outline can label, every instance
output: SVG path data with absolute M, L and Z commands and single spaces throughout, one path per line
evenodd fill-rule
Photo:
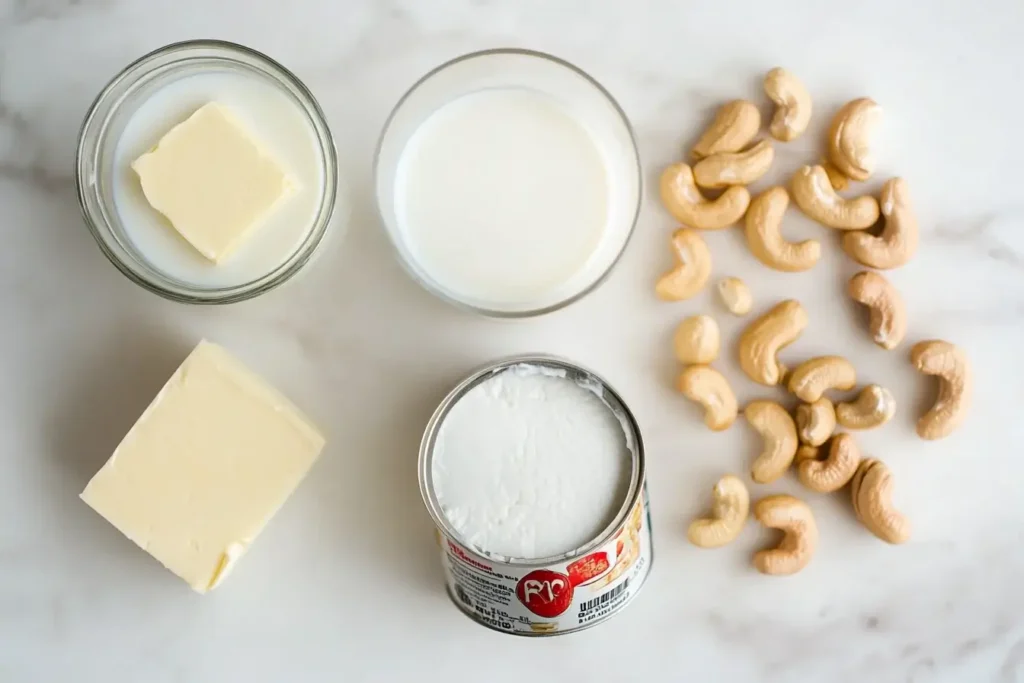
M 647 492 L 644 484 L 642 495 L 622 526 L 610 541 L 581 557 L 568 558 L 546 567 L 524 567 L 480 557 L 452 539 L 439 535 L 448 591 L 460 608 L 476 620 L 497 630 L 532 635 L 573 631 L 602 620 L 620 610 L 640 588 L 650 569 L 652 557 L 652 543 Z

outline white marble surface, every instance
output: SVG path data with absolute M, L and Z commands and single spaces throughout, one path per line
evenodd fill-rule
M 540 678 L 573 681 L 1024 681 L 1024 422 L 1018 417 L 1024 400 L 1024 136 L 1021 132 L 1024 5 L 1018 1 L 737 2 L 651 0 L 637 3 L 448 1 L 272 2 L 268 0 L 4 0 L 0 5 L 0 297 L 3 382 L 0 410 L 0 681 L 27 681 L 522 681 Z M 715 104 L 730 97 L 758 97 L 761 72 L 779 63 L 802 75 L 817 101 L 814 134 L 783 148 L 776 165 L 780 175 L 813 158 L 827 113 L 846 99 L 869 93 L 886 107 L 881 178 L 896 172 L 908 178 L 922 223 L 922 245 L 914 262 L 891 274 L 911 309 L 911 338 L 943 337 L 965 346 L 975 363 L 978 389 L 970 421 L 946 442 L 924 443 L 913 435 L 913 419 L 931 388 L 909 368 L 906 348 L 888 354 L 872 346 L 842 288 L 852 269 L 829 234 L 790 213 L 791 234 L 824 236 L 828 254 L 811 273 L 772 273 L 751 258 L 737 230 L 709 236 L 718 275 L 742 274 L 763 306 L 782 297 L 799 296 L 810 312 L 811 327 L 785 358 L 835 351 L 854 359 L 863 379 L 888 383 L 901 403 L 897 420 L 860 442 L 896 472 L 896 500 L 917 527 L 911 544 L 890 548 L 858 528 L 844 499 L 809 496 L 822 528 L 819 553 L 806 571 L 787 580 L 761 577 L 748 559 L 769 538 L 751 523 L 735 545 L 710 553 L 686 545 L 684 524 L 705 505 L 704 492 L 722 471 L 744 469 L 758 445 L 742 422 L 723 435 L 704 430 L 696 410 L 672 391 L 671 329 L 682 315 L 715 307 L 710 294 L 674 306 L 654 300 L 651 281 L 670 261 L 665 241 L 673 226 L 649 193 L 635 238 L 611 280 L 584 301 L 547 318 L 509 325 L 465 315 L 434 300 L 403 275 L 373 215 L 370 168 L 372 146 L 389 108 L 412 81 L 433 65 L 467 50 L 512 44 L 551 51 L 588 69 L 616 95 L 635 123 L 649 180 L 697 134 Z M 262 49 L 296 71 L 320 98 L 335 132 L 354 200 L 352 228 L 326 245 L 321 259 L 299 281 L 256 301 L 225 308 L 191 308 L 166 302 L 133 286 L 106 263 L 80 220 L 70 171 L 80 118 L 97 90 L 126 62 L 167 42 L 194 37 L 227 38 Z M 495 634 L 468 621 L 448 603 L 414 473 L 422 425 L 449 386 L 476 364 L 505 354 L 536 350 L 563 354 L 602 371 L 632 404 L 646 435 L 658 557 L 651 582 L 628 611 L 602 627 L 572 637 L 531 641 Z M 332 437 L 320 463 L 223 587 L 205 598 L 192 593 L 77 500 L 77 494 L 186 351 L 203 335 L 226 344 L 286 391 L 327 429 Z M 766 395 L 730 365 L 728 374 L 743 399 Z M 741 323 L 719 314 L 726 340 L 733 343 Z M 787 480 L 755 493 L 798 490 Z

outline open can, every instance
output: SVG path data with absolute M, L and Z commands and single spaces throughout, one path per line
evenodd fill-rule
M 418 466 L 420 487 L 424 502 L 436 526 L 447 590 L 454 604 L 475 621 L 498 631 L 529 636 L 553 635 L 576 632 L 602 622 L 621 611 L 639 591 L 649 574 L 654 554 L 646 484 L 643 442 L 636 420 L 618 394 L 598 375 L 569 361 L 546 355 L 523 355 L 493 363 L 473 373 L 448 394 L 430 420 L 421 443 Z M 594 390 L 621 422 L 632 457 L 630 486 L 611 525 L 573 553 L 540 559 L 520 559 L 494 555 L 464 542 L 445 516 L 436 494 L 433 479 L 433 455 L 440 428 L 452 407 L 479 383 L 519 365 L 537 366 L 560 374 Z

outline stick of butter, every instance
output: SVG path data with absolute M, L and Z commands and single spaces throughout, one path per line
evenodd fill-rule
M 234 115 L 223 105 L 213 102 L 205 105 L 164 135 L 153 149 L 136 159 L 131 165 L 139 177 L 144 195 L 151 206 L 165 216 L 179 233 L 208 260 L 219 263 L 236 250 L 265 218 L 296 191 L 297 183 L 249 135 Z
M 187 357 L 81 494 L 82 499 L 109 522 L 200 593 L 216 587 L 308 472 L 324 445 L 324 436 L 287 399 L 216 344 L 203 341 Z

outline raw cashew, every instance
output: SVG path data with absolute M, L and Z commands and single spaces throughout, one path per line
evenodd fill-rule
M 778 304 L 750 324 L 741 335 L 738 348 L 739 361 L 742 369 L 755 382 L 770 386 L 779 384 L 783 380 L 784 370 L 776 357 L 779 350 L 796 340 L 808 324 L 808 317 L 806 312 L 797 300 L 787 300 Z
M 760 112 L 756 105 L 746 100 L 733 100 L 720 107 L 711 125 L 702 135 L 692 150 L 692 157 L 698 160 L 714 154 L 736 152 L 746 146 L 754 137 L 760 128 L 761 118 Z
M 785 534 L 780 544 L 774 549 L 758 551 L 754 557 L 754 565 L 760 572 L 770 575 L 784 575 L 793 574 L 804 568 L 812 558 L 818 542 L 818 531 L 810 506 L 794 497 L 787 495 L 773 495 L 759 500 L 754 507 L 754 515 L 764 526 L 782 530 Z
M 890 350 L 899 345 L 905 336 L 907 327 L 907 317 L 903 301 L 897 290 L 883 275 L 870 271 L 862 271 L 851 278 L 848 285 L 848 292 L 852 299 L 870 308 L 869 326 L 875 343 L 883 349 Z
M 917 421 L 917 433 L 921 438 L 929 440 L 941 439 L 949 435 L 963 422 L 969 407 L 972 388 L 972 376 L 970 364 L 964 351 L 951 343 L 938 340 L 918 342 L 911 348 L 911 362 L 917 370 L 925 374 L 938 376 L 939 380 L 939 388 L 936 403 Z
M 758 483 L 769 483 L 779 478 L 790 466 L 795 456 L 798 444 L 796 427 L 792 418 L 786 410 L 777 403 L 767 400 L 760 400 L 749 403 L 744 410 L 744 416 L 750 424 L 763 438 L 763 450 L 751 466 L 751 478 Z
M 717 289 L 724 306 L 733 314 L 739 316 L 746 315 L 751 310 L 753 302 L 751 292 L 743 280 L 737 277 L 727 277 L 719 281 Z
M 777 106 L 776 110 L 769 127 L 771 135 L 778 140 L 788 142 L 800 136 L 808 126 L 812 111 L 812 102 L 808 91 L 799 79 L 790 72 L 780 67 L 776 67 L 767 73 L 764 80 L 764 89 L 766 94 Z
M 702 548 L 711 548 L 723 546 L 734 540 L 741 531 L 749 513 L 749 493 L 744 483 L 735 475 L 725 475 L 717 482 L 712 491 L 713 500 L 711 517 L 694 520 L 688 528 L 688 539 L 692 544 Z
M 714 154 L 699 161 L 693 166 L 693 175 L 698 186 L 706 188 L 718 188 L 736 185 L 747 185 L 761 178 L 770 168 L 774 158 L 774 149 L 769 141 L 762 140 L 746 150 L 738 152 L 723 152 Z
M 861 453 L 852 436 L 846 433 L 841 433 L 832 438 L 827 457 L 823 460 L 807 458 L 801 461 L 797 467 L 798 477 L 802 484 L 811 490 L 822 493 L 830 493 L 838 490 L 847 484 L 853 477 L 861 460 Z
M 909 540 L 911 533 L 911 524 L 906 517 L 893 508 L 891 499 L 893 484 L 891 471 L 880 461 L 868 458 L 863 460 L 851 482 L 851 497 L 855 513 L 862 525 L 883 541 L 893 544 L 900 544 Z
M 820 164 L 824 169 L 831 185 L 836 192 L 846 191 L 849 188 L 850 180 L 844 175 L 829 161 L 823 160 Z
M 843 239 L 843 248 L 849 256 L 862 265 L 880 269 L 892 269 L 906 264 L 916 251 L 918 244 L 918 224 L 910 202 L 907 184 L 902 178 L 892 178 L 883 185 L 881 193 L 881 212 L 885 219 L 885 227 L 880 235 L 876 236 L 866 232 L 856 232 L 845 235 Z
M 837 194 L 831 184 L 827 173 L 822 166 L 804 166 L 796 172 L 791 180 L 791 189 L 794 201 L 807 216 L 828 227 L 843 230 L 862 230 L 870 227 L 877 222 L 879 215 L 879 206 L 874 197 L 866 195 L 852 199 L 846 199 Z
M 714 319 L 706 315 L 698 315 L 685 318 L 677 328 L 674 338 L 674 350 L 679 361 L 685 364 L 708 364 L 717 358 L 720 348 L 720 330 Z
M 836 407 L 835 413 L 838 423 L 848 429 L 865 430 L 874 428 L 886 423 L 896 414 L 896 402 L 890 391 L 878 385 L 873 384 L 865 387 L 859 394 L 855 401 L 839 403 Z
M 660 194 L 664 206 L 674 218 L 687 226 L 704 230 L 715 230 L 725 228 L 739 221 L 749 206 L 750 195 L 747 189 L 741 186 L 733 186 L 726 189 L 718 198 L 711 200 L 704 197 L 695 183 L 692 169 L 684 163 L 678 163 L 670 166 L 662 173 L 660 183 Z
M 837 417 L 835 408 L 828 398 L 822 397 L 812 403 L 803 403 L 796 408 L 795 419 L 799 437 L 802 443 L 817 447 L 825 443 L 832 435 L 835 429 Z
M 775 269 L 788 272 L 795 272 L 808 270 L 816 264 L 821 254 L 821 246 L 817 240 L 807 240 L 797 243 L 789 242 L 784 239 L 780 231 L 782 220 L 789 203 L 789 193 L 782 187 L 773 187 L 758 195 L 751 203 L 745 219 L 745 234 L 748 245 L 752 253 L 764 264 Z
M 681 373 L 678 383 L 679 390 L 689 399 L 702 405 L 705 409 L 704 421 L 708 428 L 714 431 L 726 430 L 735 420 L 738 410 L 736 398 L 727 380 L 717 371 L 705 365 L 693 365 L 688 367 Z
M 662 299 L 675 301 L 687 299 L 695 295 L 704 287 L 711 273 L 711 254 L 699 231 L 684 228 L 675 231 L 671 241 L 672 247 L 676 254 L 678 265 L 659 279 L 656 285 L 656 294 Z
M 805 361 L 795 368 L 789 378 L 788 385 L 789 391 L 806 403 L 812 403 L 821 398 L 825 391 L 831 389 L 848 390 L 853 388 L 856 384 L 856 371 L 853 365 L 845 358 L 838 356 L 822 356 Z
M 833 119 L 828 135 L 830 160 L 843 174 L 856 181 L 865 181 L 870 177 L 874 169 L 875 161 L 870 149 L 871 137 L 875 127 L 880 120 L 882 111 L 880 106 L 869 98 L 860 98 L 847 103 L 839 110 Z

